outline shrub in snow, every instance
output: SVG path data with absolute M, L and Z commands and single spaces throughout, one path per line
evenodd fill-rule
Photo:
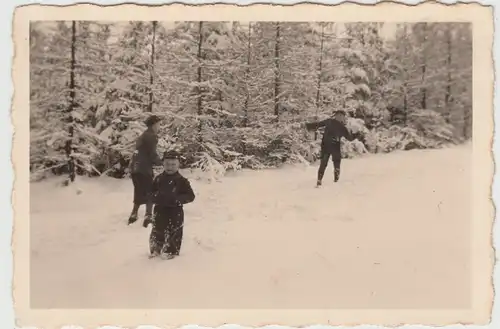
M 436 147 L 453 142 L 454 128 L 450 123 L 449 125 L 441 114 L 432 110 L 418 110 L 410 112 L 409 116 L 410 126 L 421 133 L 427 140 L 426 142 L 428 147 Z
M 363 143 L 358 140 L 348 141 L 344 139 L 341 145 L 341 147 L 342 157 L 347 158 L 352 158 L 363 154 L 368 153 L 368 151 Z
M 362 119 L 356 118 L 348 118 L 346 124 L 346 126 L 351 133 L 356 134 L 361 134 L 366 135 L 369 131 L 366 127 L 364 122 Z
M 385 128 L 370 132 L 367 137 L 367 144 L 370 151 L 374 153 L 387 153 L 396 150 L 408 150 L 418 148 L 427 148 L 427 142 L 414 128 L 393 126 L 388 129 Z
M 207 152 L 202 152 L 198 154 L 198 160 L 192 164 L 192 167 L 200 169 L 208 175 L 208 181 L 219 181 L 220 177 L 225 174 L 225 169 L 223 165 L 215 159 Z
M 381 128 L 367 132 L 365 140 L 365 144 L 370 152 L 377 153 L 386 153 L 395 150 L 409 150 L 414 149 L 437 148 L 453 142 L 453 127 L 445 122 L 444 118 L 437 112 L 430 110 L 417 110 L 411 112 L 408 117 L 409 122 L 408 127 L 392 126 L 389 128 Z

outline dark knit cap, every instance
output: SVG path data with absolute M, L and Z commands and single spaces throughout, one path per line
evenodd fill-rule
M 338 115 L 336 114 L 344 115 L 345 117 L 346 113 L 344 110 L 338 110 L 333 114 Z
M 168 159 L 176 159 L 180 160 L 181 156 L 179 152 L 172 150 L 170 151 L 166 151 L 163 155 L 163 160 Z
M 146 119 L 145 122 L 146 126 L 150 127 L 156 123 L 161 121 L 161 120 L 158 116 L 154 115 L 152 115 Z

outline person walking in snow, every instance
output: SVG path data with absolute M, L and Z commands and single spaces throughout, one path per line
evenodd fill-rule
M 317 187 L 322 186 L 322 180 L 331 155 L 334 168 L 334 181 L 337 182 L 340 176 L 341 156 L 341 138 L 343 137 L 351 141 L 354 139 L 345 125 L 346 121 L 346 114 L 344 110 L 339 110 L 334 113 L 333 118 L 329 118 L 325 120 L 317 122 L 307 123 L 305 125 L 307 130 L 312 131 L 323 127 L 325 128 L 321 143 L 320 160 L 320 164 L 317 176 Z
M 151 191 L 154 175 L 153 170 L 153 166 L 158 166 L 163 163 L 157 153 L 158 133 L 161 119 L 157 115 L 152 115 L 145 120 L 147 128 L 139 137 L 136 142 L 136 149 L 132 156 L 129 167 L 134 188 L 133 208 L 128 221 L 128 225 L 135 223 L 138 218 L 138 212 L 140 205 L 146 204 L 145 216 L 143 226 L 147 227 L 151 222 L 153 204 L 151 198 Z
M 164 171 L 154 178 L 152 189 L 152 196 L 154 204 L 154 214 L 153 227 L 151 232 L 149 241 L 151 258 L 161 255 L 166 255 L 167 259 L 171 259 L 179 255 L 182 243 L 184 220 L 184 216 L 183 205 L 194 201 L 195 195 L 188 179 L 187 179 L 179 173 L 180 154 L 174 151 L 164 153 L 163 160 Z

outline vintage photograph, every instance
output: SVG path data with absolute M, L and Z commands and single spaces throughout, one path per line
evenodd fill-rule
M 29 239 L 29 308 L 36 310 L 61 309 L 111 309 L 384 310 L 472 310 L 476 279 L 487 281 L 491 273 L 475 276 L 473 221 L 487 222 L 492 219 L 475 217 L 475 200 L 477 161 L 475 111 L 489 112 L 474 106 L 476 72 L 474 64 L 474 23 L 462 20 L 420 21 L 359 20 L 269 20 L 247 19 L 195 20 L 172 16 L 164 19 L 122 19 L 118 16 L 106 19 L 30 19 L 29 25 L 29 144 L 29 219 L 25 240 Z

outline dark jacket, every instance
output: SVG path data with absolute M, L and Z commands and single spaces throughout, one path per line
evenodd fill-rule
M 156 176 L 153 182 L 152 192 L 154 204 L 160 207 L 182 207 L 183 205 L 194 201 L 195 195 L 189 181 L 178 172 L 174 174 L 168 174 L 163 172 Z
M 343 137 L 351 141 L 353 140 L 353 137 L 343 123 L 333 118 L 330 118 L 325 120 L 317 122 L 310 123 L 306 123 L 306 128 L 309 130 L 316 130 L 323 127 L 325 128 L 321 144 L 321 151 L 331 154 L 333 158 L 340 158 L 341 154 L 341 138 Z
M 136 149 L 131 159 L 130 170 L 132 174 L 137 173 L 148 175 L 153 175 L 153 166 L 162 164 L 161 160 L 157 153 L 156 149 L 158 141 L 158 139 L 155 133 L 152 129 L 147 129 L 144 133 L 140 135 L 136 142 Z

